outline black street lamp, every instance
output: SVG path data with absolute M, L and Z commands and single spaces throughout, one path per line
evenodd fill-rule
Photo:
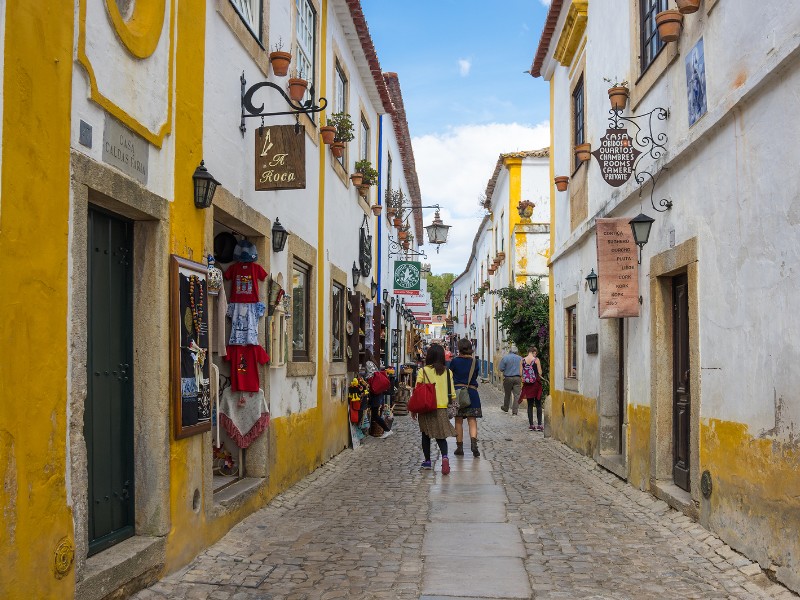
M 219 183 L 208 171 L 204 166 L 204 162 L 202 159 L 200 164 L 196 169 L 193 175 L 194 189 L 194 201 L 196 208 L 203 209 L 211 206 L 215 191 Z
M 274 252 L 281 252 L 285 247 L 289 233 L 280 223 L 277 217 L 272 229 L 272 247 Z
M 354 288 L 358 285 L 358 282 L 360 277 L 360 273 L 361 273 L 359 268 L 355 261 L 354 261 L 352 269 L 353 284 Z
M 598 276 L 592 267 L 590 274 L 585 278 L 588 284 L 589 289 L 594 295 L 597 291 L 598 287 Z
M 639 248 L 639 255 L 638 262 L 641 263 L 641 252 L 642 248 L 648 241 L 652 225 L 654 219 L 642 213 L 630 220 L 629 223 L 632 229 L 634 240 Z

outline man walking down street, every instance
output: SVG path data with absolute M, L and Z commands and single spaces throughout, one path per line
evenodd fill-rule
M 503 376 L 504 401 L 501 410 L 508 412 L 510 404 L 512 411 L 512 416 L 516 416 L 518 409 L 517 399 L 521 390 L 521 374 L 520 369 L 521 361 L 521 357 L 518 353 L 517 345 L 512 344 L 508 352 L 500 362 L 499 369 Z

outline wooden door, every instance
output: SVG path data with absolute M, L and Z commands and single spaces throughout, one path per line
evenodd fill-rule
M 690 427 L 689 346 L 688 297 L 688 277 L 684 274 L 673 278 L 672 284 L 673 294 L 673 451 L 673 478 L 676 485 L 689 492 L 690 470 Z
M 89 555 L 93 554 L 134 534 L 133 453 L 133 384 L 132 361 L 133 334 L 132 293 L 132 223 L 90 208 L 88 220 L 88 385 L 84 419 L 84 434 L 87 446 L 89 494 Z
M 619 324 L 618 335 L 618 448 L 619 454 L 623 454 L 624 450 L 623 435 L 624 437 L 624 425 L 626 413 L 625 388 L 625 338 L 624 319 L 618 319 Z

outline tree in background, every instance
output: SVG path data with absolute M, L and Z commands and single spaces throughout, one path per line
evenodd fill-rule
M 433 314 L 440 314 L 444 312 L 443 307 L 444 298 L 452 283 L 456 276 L 450 272 L 439 275 L 428 274 L 427 279 L 427 289 L 431 296 L 432 310 Z
M 526 283 L 522 288 L 508 287 L 489 292 L 501 296 L 501 308 L 496 316 L 502 329 L 510 340 L 516 344 L 522 356 L 526 354 L 529 346 L 533 345 L 538 348 L 538 354 L 545 377 L 549 378 L 550 373 L 549 364 L 549 300 L 547 294 L 541 291 L 541 283 L 539 278 L 535 278 Z M 542 384 L 545 398 L 549 391 L 549 381 L 543 378 Z

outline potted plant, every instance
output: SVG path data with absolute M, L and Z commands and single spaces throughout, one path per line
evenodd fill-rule
M 398 232 L 398 239 L 402 241 L 406 240 L 408 236 L 408 232 L 404 229 L 400 229 Z
M 555 185 L 557 190 L 561 192 L 566 191 L 568 186 L 569 178 L 568 176 L 556 176 L 554 179 Z
M 501 263 L 505 258 L 505 253 L 501 251 L 497 253 L 497 256 Z
M 656 16 L 656 22 L 661 40 L 665 42 L 672 42 L 678 40 L 682 26 L 683 16 L 679 10 L 674 9 L 670 9 L 658 13 Z
M 378 204 L 374 204 L 370 207 L 374 216 L 380 216 L 383 206 Z
M 369 185 L 365 185 L 362 183 L 363 184 L 357 186 L 357 189 L 360 196 L 365 199 L 369 196 L 368 195 L 370 187 Z
M 612 86 L 608 89 L 608 93 L 611 104 L 612 110 L 616 111 L 620 111 L 624 109 L 627 103 L 629 96 L 628 81 L 618 81 L 607 78 L 604 77 L 604 81 L 608 82 Z
M 410 246 L 410 244 L 409 240 L 403 240 L 402 242 L 402 246 L 404 250 L 408 250 Z
M 290 98 L 296 102 L 301 102 L 306 93 L 308 85 L 308 81 L 295 73 L 288 81 L 288 89 Z
M 320 127 L 320 134 L 322 138 L 323 143 L 327 145 L 331 145 L 334 141 L 336 132 L 336 127 L 327 123 L 326 125 Z
M 359 187 L 357 186 L 361 186 L 363 177 L 362 173 L 358 172 L 355 172 L 350 175 L 350 178 L 354 186 Z
M 275 45 L 269 55 L 269 59 L 274 75 L 282 77 L 287 75 L 289 66 L 291 59 L 291 53 L 282 51 L 282 37 L 278 41 Z
M 331 145 L 331 149 L 334 156 L 338 158 L 344 155 L 345 144 L 354 139 L 354 128 L 352 120 L 349 114 L 345 112 L 332 113 L 328 119 L 328 125 L 335 127 L 336 131 L 334 137 L 334 141 Z
M 362 174 L 362 184 L 368 186 L 376 184 L 378 177 L 378 172 L 372 166 L 371 161 L 363 159 L 356 162 L 354 167 L 356 173 Z
M 575 146 L 574 149 L 576 157 L 579 161 L 584 162 L 589 160 L 591 155 L 591 145 L 588 143 L 584 143 Z
M 399 229 L 402 225 L 402 218 L 396 215 L 393 219 L 393 226 Z
M 695 12 L 699 9 L 700 0 L 676 0 L 676 4 L 681 14 L 691 14 Z

